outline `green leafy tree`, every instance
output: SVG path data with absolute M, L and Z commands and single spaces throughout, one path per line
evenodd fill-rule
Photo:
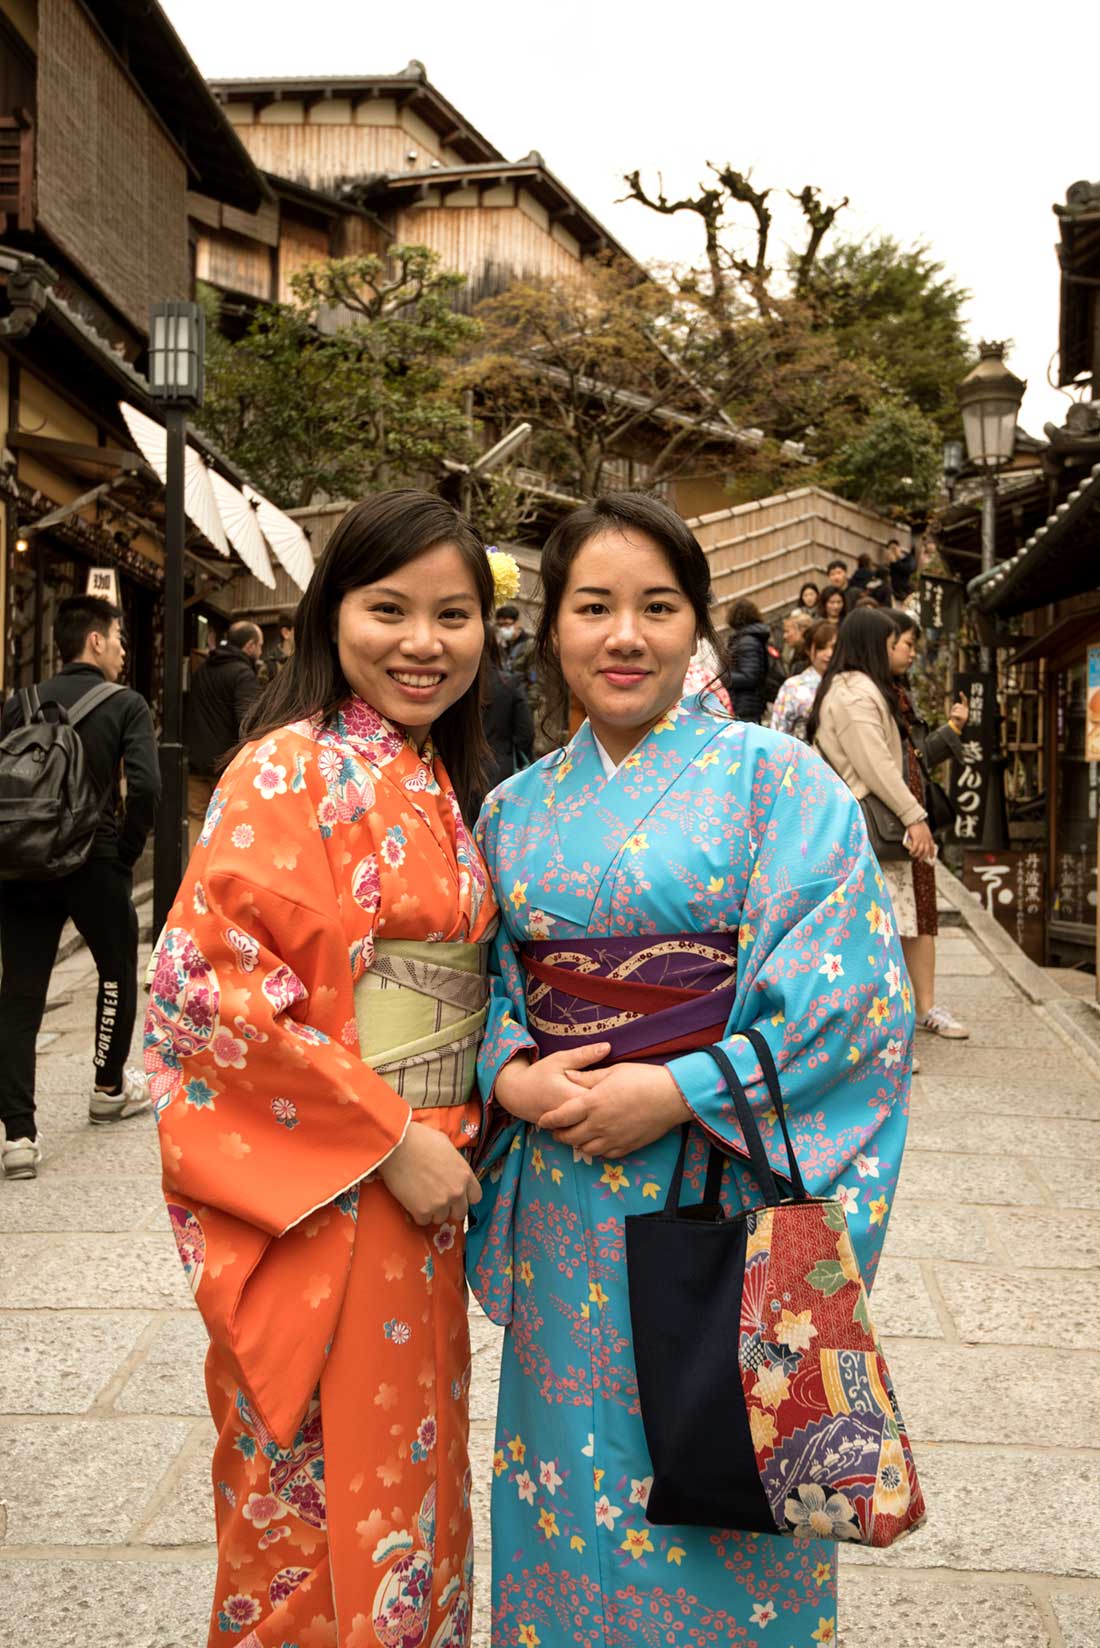
M 958 424 L 956 387 L 973 362 L 962 315 L 970 294 L 953 282 L 922 244 L 908 250 L 886 236 L 864 241 L 846 241 L 817 257 L 805 283 L 804 295 L 811 306 L 816 326 L 829 332 L 844 359 L 863 362 L 882 383 L 933 419 L 943 436 L 956 432 Z
M 823 467 L 823 480 L 844 496 L 885 512 L 924 514 L 937 495 L 941 479 L 941 435 L 936 423 L 916 407 L 895 399 L 885 399 L 876 404 L 849 439 L 845 441 Z
M 293 301 L 259 308 L 242 338 L 233 343 L 211 325 L 206 397 L 199 420 L 204 431 L 253 478 L 258 487 L 283 507 L 303 506 L 321 498 L 357 497 L 371 490 L 435 475 L 444 457 L 466 462 L 471 455 L 470 424 L 448 367 L 478 333 L 478 324 L 452 306 L 464 277 L 440 269 L 438 254 L 422 246 L 397 246 L 387 255 L 332 260 L 306 268 L 292 278 Z M 208 290 L 206 300 L 217 316 L 217 298 Z

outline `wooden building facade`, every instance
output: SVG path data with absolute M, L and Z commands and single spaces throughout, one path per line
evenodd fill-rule
M 49 674 L 56 666 L 50 630 L 58 600 L 86 590 L 92 570 L 110 570 L 124 609 L 131 646 L 130 681 L 155 703 L 160 676 L 163 488 L 133 445 L 118 408 L 122 399 L 157 417 L 143 374 L 150 302 L 192 295 L 194 256 L 187 211 L 188 192 L 196 188 L 228 209 L 256 213 L 269 191 L 159 7 L 149 4 L 138 17 L 124 0 L 0 0 L 0 286 L 8 303 L 0 303 L 0 606 L 5 617 L 0 686 L 7 691 Z M 193 539 L 188 549 L 193 601 L 231 575 L 205 543 Z
M 1042 920 L 1045 931 L 1044 957 L 1050 964 L 1094 966 L 1100 949 L 1097 836 L 1100 829 L 1100 183 L 1074 185 L 1055 209 L 1060 231 L 1059 383 L 1079 396 L 1062 425 L 1045 425 L 1045 441 L 1027 476 L 1020 468 L 998 487 L 997 562 L 991 572 L 973 576 L 978 521 L 950 523 L 942 538 L 946 556 L 968 580 L 967 592 L 985 633 L 997 644 L 1011 831 L 1017 852 L 1030 845 L 1042 858 Z

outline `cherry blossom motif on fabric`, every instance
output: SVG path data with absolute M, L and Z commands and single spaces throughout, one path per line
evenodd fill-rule
M 277 1450 L 272 1457 L 269 1477 L 271 1492 L 311 1527 L 323 1529 L 326 1525 L 324 1470 L 324 1451 L 320 1407 L 319 1403 L 313 1403 L 289 1450 Z
M 923 1523 L 925 1512 L 907 1434 L 872 1326 L 868 1298 L 849 1237 L 843 1207 L 836 1201 L 777 1207 L 750 1214 L 739 1345 L 741 1374 L 757 1465 L 776 1526 L 800 1539 L 831 1539 L 884 1547 Z
M 146 1068 L 157 1119 L 179 1089 L 184 1060 L 208 1048 L 219 1028 L 218 1015 L 220 996 L 217 975 L 190 935 L 183 929 L 167 929 L 161 940 L 145 1024 L 144 1041 Z

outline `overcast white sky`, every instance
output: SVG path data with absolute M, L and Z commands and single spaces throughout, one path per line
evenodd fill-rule
M 955 279 L 973 293 L 968 315 L 972 335 L 1014 339 L 1010 365 L 1030 382 L 1021 421 L 1037 435 L 1046 418 L 1061 422 L 1067 398 L 1046 385 L 1057 338 L 1056 202 L 1077 178 L 1100 179 L 1100 114 L 1094 89 L 1100 30 L 1098 0 L 1065 0 L 1039 7 L 1016 0 L 833 0 L 832 4 L 799 0 L 562 0 L 529 6 L 495 0 L 398 0 L 390 5 L 334 0 L 279 6 L 260 0 L 161 0 L 188 48 L 207 76 L 391 73 L 418 57 L 441 92 L 511 159 L 538 148 L 547 164 L 636 257 L 668 261 L 698 257 L 700 240 L 691 220 L 660 218 L 635 204 L 618 204 L 623 173 L 639 166 L 652 187 L 660 168 L 669 194 L 692 189 L 710 160 L 752 170 L 755 182 L 785 189 L 816 183 L 828 198 L 851 197 L 841 221 L 846 234 L 889 233 L 907 244 L 924 239 Z M 798 211 L 779 222 L 794 234 Z

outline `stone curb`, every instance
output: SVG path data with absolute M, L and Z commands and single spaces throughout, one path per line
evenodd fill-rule
M 1100 1005 L 1072 995 L 1029 959 L 1005 930 L 942 863 L 936 865 L 938 901 L 956 913 L 960 924 L 967 930 L 990 960 L 1004 971 L 1028 1001 L 1048 1014 L 1053 1027 L 1100 1079 Z

